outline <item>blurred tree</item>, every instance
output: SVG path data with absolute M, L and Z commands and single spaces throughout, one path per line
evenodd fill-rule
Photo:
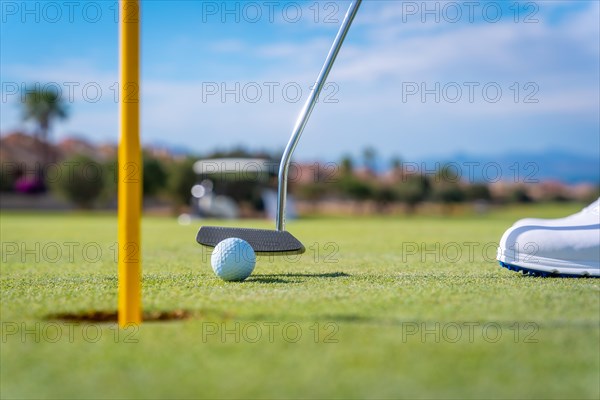
M 340 162 L 340 168 L 341 174 L 342 176 L 346 176 L 351 175 L 353 171 L 354 165 L 352 158 L 350 155 L 347 155 L 343 156 Z
M 443 164 L 437 172 L 435 178 L 435 182 L 448 183 L 454 183 L 458 184 L 460 181 L 459 171 L 451 166 L 451 164 Z
M 395 190 L 397 199 L 407 205 L 409 213 L 413 213 L 417 205 L 425 200 L 430 196 L 431 190 L 431 184 L 428 178 L 425 176 L 415 174 L 415 175 L 404 176 L 399 184 L 396 185 Z
M 396 156 L 394 156 L 391 160 L 391 166 L 393 170 L 397 170 L 401 169 L 402 165 L 402 160 L 400 157 Z
M 112 203 L 116 204 L 117 191 L 118 187 L 118 162 L 116 157 L 111 159 L 103 162 L 102 165 L 103 171 L 105 172 L 104 187 L 100 196 L 100 201 L 108 204 Z
M 373 198 L 374 193 L 374 189 L 369 183 L 359 179 L 353 176 L 347 176 L 341 178 L 337 183 L 337 185 L 343 195 L 355 200 L 362 201 Z
M 370 173 L 375 174 L 377 169 L 377 154 L 376 150 L 372 147 L 368 147 L 363 150 L 363 159 L 365 167 Z
M 295 192 L 296 196 L 300 199 L 309 201 L 316 202 L 324 198 L 328 192 L 328 185 L 324 183 L 320 182 L 310 182 L 300 185 L 298 185 Z
M 46 85 L 41 89 L 37 87 L 33 89 L 26 89 L 22 97 L 22 114 L 24 120 L 34 120 L 37 125 L 35 134 L 42 143 L 43 147 L 42 152 L 43 161 L 44 165 L 48 163 L 48 152 L 49 134 L 53 121 L 57 119 L 64 119 L 68 117 L 68 111 L 67 106 L 57 90 L 51 86 Z
M 107 173 L 103 166 L 94 160 L 86 156 L 77 155 L 63 162 L 61 168 L 61 173 L 57 178 L 50 182 L 50 186 L 66 197 L 70 201 L 79 207 L 87 209 L 92 208 L 95 202 L 100 196 L 105 186 L 106 177 Z
M 316 212 L 317 208 L 318 202 L 326 197 L 328 193 L 332 191 L 332 185 L 326 183 L 320 182 L 309 182 L 311 183 L 306 183 L 296 186 L 294 195 L 296 195 L 298 199 L 305 200 L 309 202 L 312 212 Z
M 144 196 L 154 196 L 167 187 L 167 174 L 162 162 L 158 159 L 144 152 L 143 157 L 143 192 Z
M 446 204 L 458 203 L 464 201 L 466 197 L 463 189 L 457 184 L 453 183 L 437 184 L 433 190 L 434 199 Z
M 453 204 L 463 202 L 466 196 L 464 191 L 460 184 L 460 177 L 457 172 L 450 165 L 446 164 L 441 167 L 434 178 L 434 183 L 432 193 L 433 199 L 440 202 L 444 205 L 444 212 L 451 212 Z
M 178 207 L 189 204 L 191 197 L 191 189 L 194 185 L 196 183 L 197 177 L 193 169 L 195 158 L 189 157 L 181 161 L 176 162 L 172 164 L 169 173 L 167 185 L 175 206 Z
M 529 195 L 525 187 L 520 186 L 516 186 L 509 194 L 508 197 L 508 201 L 511 202 L 524 203 L 528 203 L 532 202 L 532 198 Z
M 15 183 L 17 180 L 17 178 L 23 173 L 15 168 L 13 168 L 11 164 L 2 162 L 0 164 L 0 192 L 10 192 L 14 190 Z
M 467 186 L 464 191 L 465 196 L 466 200 L 471 201 L 482 200 L 487 201 L 491 200 L 491 194 L 489 189 L 487 185 L 483 183 L 474 183 Z
M 375 186 L 373 196 L 376 202 L 377 212 L 381 213 L 386 212 L 390 204 L 395 202 L 398 198 L 397 193 L 391 186 L 387 185 L 380 185 L 376 187 Z
M 402 159 L 398 156 L 393 156 L 390 163 L 392 171 L 402 171 Z

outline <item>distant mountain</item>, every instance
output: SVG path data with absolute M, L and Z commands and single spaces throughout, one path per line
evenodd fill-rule
M 173 156 L 186 156 L 194 154 L 194 151 L 188 146 L 178 144 L 174 144 L 163 140 L 154 140 L 156 141 L 144 142 L 143 145 L 144 147 L 148 147 L 156 149 L 161 149 L 167 152 Z
M 435 159 L 432 158 L 424 163 L 427 169 L 437 163 L 449 163 L 462 174 L 463 179 L 475 181 L 494 181 L 498 180 L 525 183 L 532 183 L 551 180 L 572 184 L 583 183 L 600 184 L 600 156 L 581 155 L 559 150 L 552 150 L 541 153 L 514 152 L 509 154 L 485 155 L 456 154 L 455 156 Z

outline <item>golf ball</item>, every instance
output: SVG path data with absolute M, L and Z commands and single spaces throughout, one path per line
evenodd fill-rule
M 226 281 L 243 281 L 253 272 L 256 262 L 256 256 L 253 249 L 248 242 L 238 238 L 228 238 L 217 244 L 212 253 L 211 258 L 211 263 L 213 270 L 217 276 Z

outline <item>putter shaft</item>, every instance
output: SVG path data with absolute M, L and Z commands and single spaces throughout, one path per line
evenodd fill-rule
M 287 185 L 288 175 L 291 158 L 314 107 L 331 69 L 348 31 L 357 12 L 362 0 L 354 0 L 350 5 L 330 50 L 324 64 L 305 104 L 300 113 L 282 157 L 280 164 L 278 178 L 278 196 L 276 222 L 276 230 L 281 231 L 285 231 L 285 217 L 287 194 Z

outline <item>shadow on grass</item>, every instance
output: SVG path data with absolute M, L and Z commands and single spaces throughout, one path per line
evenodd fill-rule
M 246 280 L 248 282 L 253 282 L 271 284 L 277 284 L 284 283 L 288 284 L 293 283 L 301 283 L 305 280 L 297 278 L 330 278 L 347 277 L 351 275 L 341 272 L 333 272 L 331 273 L 317 273 L 313 274 L 307 273 L 296 273 L 274 274 L 259 274 L 253 275 Z
M 553 320 L 538 322 L 526 319 L 524 320 L 513 320 L 475 319 L 471 320 L 453 319 L 442 319 L 438 320 L 426 319 L 402 319 L 360 315 L 358 314 L 333 314 L 320 316 L 312 320 L 306 320 L 307 323 L 317 322 L 328 323 L 343 323 L 393 327 L 404 329 L 418 329 L 412 332 L 419 335 L 426 334 L 427 329 L 437 330 L 438 333 L 450 329 L 458 329 L 458 331 L 466 331 L 475 329 L 484 330 L 490 329 L 500 330 L 500 336 L 503 330 L 512 332 L 509 335 L 515 335 L 515 329 L 521 329 L 524 335 L 528 334 L 532 337 L 541 329 L 579 329 L 583 330 L 596 329 L 598 326 L 596 321 L 585 321 Z
M 258 274 L 252 276 L 259 278 L 330 278 L 347 277 L 352 276 L 348 274 L 343 272 L 334 272 L 330 273 L 313 273 L 315 274 L 307 273 L 295 273 L 273 274 Z
M 252 282 L 270 284 L 283 284 L 297 283 L 301 282 L 297 280 L 295 281 L 287 280 L 267 275 L 259 275 L 252 277 L 248 278 L 245 282 Z
M 61 313 L 49 315 L 45 318 L 48 320 L 56 320 L 72 322 L 81 322 L 96 323 L 100 322 L 111 323 L 118 323 L 118 312 L 114 311 L 85 311 L 87 312 L 73 313 Z M 142 322 L 153 322 L 176 321 L 186 320 L 192 318 L 193 316 L 192 312 L 185 310 L 177 310 L 173 311 L 162 311 L 144 312 L 142 318 Z

